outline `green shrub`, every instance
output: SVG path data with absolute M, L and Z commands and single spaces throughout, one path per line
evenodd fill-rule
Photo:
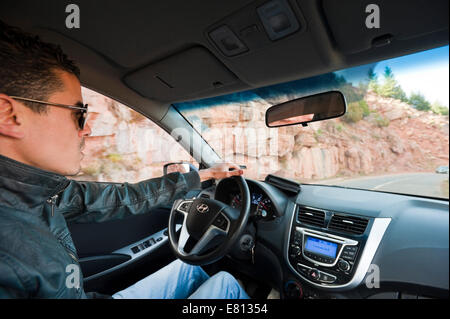
M 318 130 L 314 132 L 314 136 L 316 140 L 317 142 L 319 138 L 323 133 L 322 129 L 319 128 Z
M 418 110 L 425 111 L 429 111 L 431 108 L 430 104 L 421 93 L 417 92 L 418 93 L 412 93 L 408 101 L 408 103 Z
M 350 123 L 355 123 L 363 119 L 364 115 L 364 112 L 362 107 L 361 107 L 359 102 L 352 102 L 347 105 L 347 111 L 343 118 L 344 121 Z
M 364 100 L 360 100 L 358 103 L 360 108 L 362 109 L 363 113 L 363 117 L 365 117 L 369 115 L 371 114 L 369 113 L 371 113 L 368 105 L 366 101 Z
M 111 153 L 106 156 L 107 159 L 114 163 L 117 163 L 122 161 L 122 155 L 117 153 Z
M 375 123 L 376 123 L 378 127 L 385 127 L 389 126 L 390 122 L 389 119 L 386 118 L 378 114 L 376 114 L 375 119 Z
M 433 113 L 441 115 L 449 115 L 449 108 L 443 105 L 438 102 L 436 102 L 431 105 L 431 109 Z

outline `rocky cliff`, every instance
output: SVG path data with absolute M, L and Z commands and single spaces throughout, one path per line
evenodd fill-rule
M 264 114 L 269 105 L 266 100 L 255 98 L 252 102 L 196 110 L 186 114 L 212 147 L 226 160 L 247 165 L 246 177 L 263 179 L 269 172 L 303 181 L 309 181 L 344 176 L 354 176 L 389 173 L 422 172 L 433 171 L 438 165 L 448 165 L 449 153 L 449 117 L 415 110 L 408 104 L 368 92 L 364 98 L 369 110 L 362 119 L 356 122 L 349 121 L 344 118 L 312 123 L 308 127 L 294 126 L 270 129 L 265 126 Z M 93 106 L 89 121 L 94 133 L 87 140 L 82 174 L 78 178 L 83 179 L 120 182 L 127 181 L 132 182 L 161 175 L 163 164 L 169 160 L 192 160 L 185 150 L 178 146 L 168 134 L 145 118 L 130 109 L 84 88 L 83 95 L 86 102 Z

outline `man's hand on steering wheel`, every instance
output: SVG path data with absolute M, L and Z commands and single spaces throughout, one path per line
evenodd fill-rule
M 199 171 L 200 179 L 202 182 L 206 180 L 213 179 L 220 179 L 229 177 L 234 176 L 239 176 L 243 174 L 243 170 L 237 165 L 230 163 L 219 163 L 207 169 L 201 170 Z

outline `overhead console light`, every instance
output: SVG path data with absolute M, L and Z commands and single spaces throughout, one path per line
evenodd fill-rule
M 300 27 L 300 25 L 295 16 L 295 15 L 286 0 L 273 0 L 257 8 L 257 12 L 268 35 L 271 40 L 274 41 L 285 37 L 297 31 Z
M 228 26 L 224 25 L 219 27 L 208 34 L 220 50 L 227 56 L 234 56 L 242 53 L 248 51 L 248 49 L 242 42 L 233 32 Z

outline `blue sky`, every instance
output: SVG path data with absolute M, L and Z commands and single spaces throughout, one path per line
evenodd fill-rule
M 426 51 L 384 61 L 374 64 L 362 66 L 338 72 L 339 74 L 343 74 L 350 81 L 357 85 L 362 75 L 366 77 L 368 68 L 373 67 L 378 76 L 379 83 L 382 83 L 385 66 L 389 66 L 392 70 L 396 79 L 409 97 L 412 92 L 419 92 L 425 96 L 428 101 L 432 103 L 438 101 L 445 106 L 449 107 L 449 46 L 442 47 Z

